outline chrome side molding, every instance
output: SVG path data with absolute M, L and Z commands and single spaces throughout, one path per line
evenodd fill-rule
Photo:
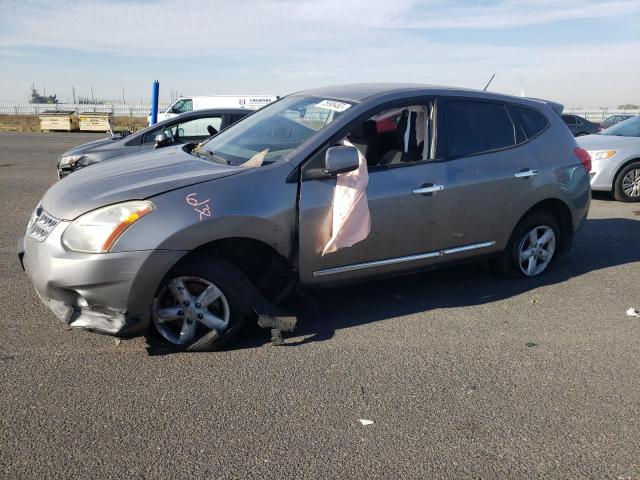
M 457 247 L 443 250 L 443 254 L 446 255 L 458 253 L 465 252 L 477 249 L 486 248 L 490 247 L 495 245 L 496 241 L 489 241 L 491 242 L 486 242 Z
M 384 266 L 433 258 L 485 248 L 491 247 L 495 245 L 495 240 L 486 242 L 461 246 L 438 251 L 380 260 L 342 266 L 313 272 L 313 277 L 325 276 L 359 270 Z

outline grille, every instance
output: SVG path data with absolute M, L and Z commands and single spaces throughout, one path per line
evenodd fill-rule
M 37 208 L 33 215 L 34 220 L 28 229 L 28 236 L 39 242 L 44 241 L 59 222 L 59 220 L 49 215 L 40 208 L 40 213 Z

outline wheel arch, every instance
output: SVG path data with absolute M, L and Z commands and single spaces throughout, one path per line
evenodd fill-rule
M 188 262 L 202 256 L 209 256 L 224 259 L 242 271 L 260 292 L 267 298 L 277 295 L 293 277 L 297 275 L 294 267 L 288 259 L 283 256 L 271 245 L 259 239 L 243 236 L 216 239 L 205 243 L 193 249 L 180 258 L 172 268 L 184 262 Z
M 640 162 L 640 157 L 633 157 L 635 158 L 630 158 L 625 160 L 617 169 L 615 175 L 614 174 L 611 190 L 613 191 L 615 187 L 615 183 L 616 183 L 621 173 L 626 167 L 632 163 L 636 162 Z
M 573 234 L 574 230 L 573 219 L 569 206 L 562 200 L 555 198 L 550 198 L 538 202 L 529 208 L 522 216 L 514 229 L 515 230 L 522 220 L 531 214 L 536 211 L 545 211 L 553 215 L 558 221 L 561 228 L 560 251 L 565 251 L 570 247 L 573 240 Z

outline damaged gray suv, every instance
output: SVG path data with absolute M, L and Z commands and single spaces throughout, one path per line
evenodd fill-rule
M 256 311 L 260 316 L 294 287 L 325 287 L 419 270 L 461 261 L 487 260 L 498 271 L 509 276 L 534 277 L 546 271 L 560 252 L 567 250 L 586 217 L 590 203 L 590 156 L 578 146 L 560 116 L 561 106 L 548 102 L 461 89 L 401 84 L 365 84 L 329 87 L 292 94 L 264 108 L 203 143 L 176 146 L 106 162 L 79 171 L 50 187 L 34 211 L 18 254 L 41 299 L 62 320 L 71 326 L 124 337 L 148 331 L 174 350 L 220 349 Z

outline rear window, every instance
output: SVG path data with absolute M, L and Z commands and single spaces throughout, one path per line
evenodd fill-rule
M 547 118 L 542 114 L 532 109 L 518 106 L 510 106 L 517 120 L 520 124 L 528 140 L 529 139 L 534 137 L 547 127 L 549 123 Z
M 517 143 L 516 130 L 507 112 L 505 105 L 499 103 L 464 100 L 447 100 L 445 104 L 445 119 L 448 156 L 462 156 L 476 154 L 512 146 Z

